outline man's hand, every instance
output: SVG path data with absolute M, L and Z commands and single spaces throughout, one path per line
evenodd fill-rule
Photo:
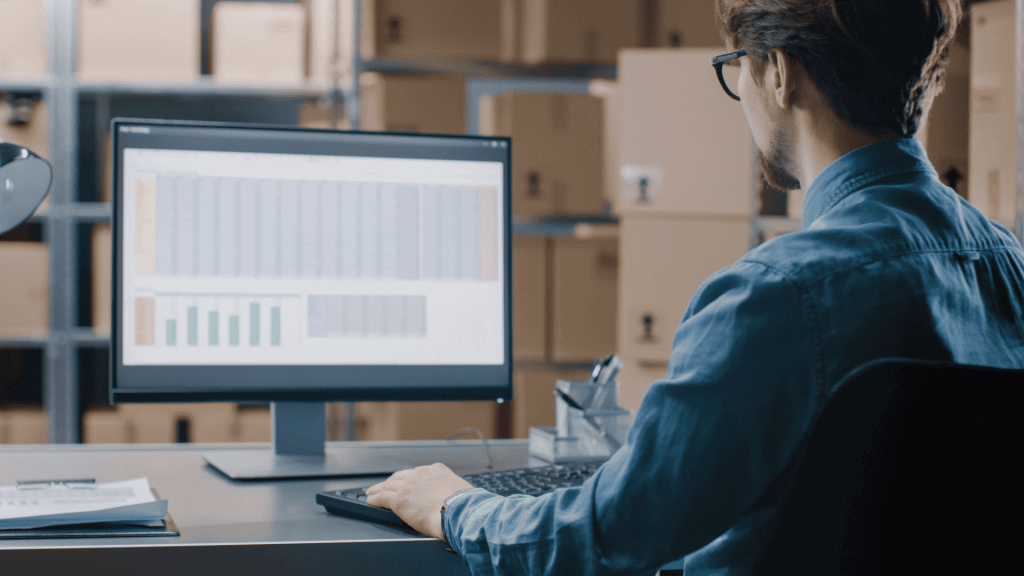
M 463 489 L 472 488 L 470 484 L 441 463 L 398 471 L 385 481 L 366 488 L 367 503 L 371 505 L 391 509 L 404 521 L 419 532 L 446 541 L 441 524 L 440 508 L 447 497 Z

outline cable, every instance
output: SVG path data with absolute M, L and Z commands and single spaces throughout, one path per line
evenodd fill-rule
M 488 458 L 488 464 L 487 469 L 491 472 L 494 468 L 494 460 L 487 440 L 483 432 L 475 428 L 463 428 L 449 435 L 445 440 L 450 442 L 459 436 L 469 434 L 474 434 L 480 438 L 482 442 Z

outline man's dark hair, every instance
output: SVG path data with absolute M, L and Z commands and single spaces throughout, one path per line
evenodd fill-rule
M 960 0 L 717 0 L 724 37 L 734 49 L 746 49 L 753 65 L 754 79 L 759 84 L 771 49 L 780 48 L 803 65 L 832 108 L 841 119 L 865 132 L 877 135 L 892 131 L 904 137 L 912 137 L 917 131 L 934 97 L 941 90 L 949 43 L 963 14 Z

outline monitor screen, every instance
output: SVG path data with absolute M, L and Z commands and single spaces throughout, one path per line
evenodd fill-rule
M 328 131 L 272 126 L 116 119 L 114 123 L 114 267 L 111 400 L 116 401 L 287 401 L 501 399 L 511 396 L 510 257 L 510 143 L 506 138 Z

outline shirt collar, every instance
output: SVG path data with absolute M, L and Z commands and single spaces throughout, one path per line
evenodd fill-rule
M 881 179 L 898 173 L 934 171 L 921 144 L 917 139 L 900 137 L 864 146 L 846 154 L 833 162 L 815 179 L 805 193 L 802 209 L 803 228 L 809 228 L 812 223 L 832 208 L 848 195 Z

